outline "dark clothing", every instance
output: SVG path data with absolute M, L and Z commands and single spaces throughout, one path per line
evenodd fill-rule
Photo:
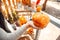
M 7 32 L 9 31 L 7 30 L 6 29 L 5 24 L 4 15 L 3 17 L 2 12 L 0 12 L 0 27 L 6 31 Z

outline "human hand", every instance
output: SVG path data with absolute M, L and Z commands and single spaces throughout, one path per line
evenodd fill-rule
M 34 21 L 31 21 L 27 22 L 27 24 L 28 26 L 36 29 L 41 29 L 37 27 L 36 27 L 33 22 Z

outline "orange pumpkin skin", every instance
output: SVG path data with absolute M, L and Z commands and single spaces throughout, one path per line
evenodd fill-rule
M 45 28 L 49 22 L 50 20 L 48 16 L 49 15 L 39 13 L 35 13 L 32 17 L 32 19 L 34 23 L 35 26 L 40 28 L 41 29 Z
M 36 11 L 39 12 L 40 12 L 42 8 L 39 6 L 37 6 Z
M 25 5 L 31 6 L 31 0 L 22 0 L 22 4 Z
M 22 15 L 19 19 L 20 26 L 26 23 L 27 21 L 25 17 L 23 16 Z
M 19 19 L 20 25 L 21 26 L 27 22 L 26 18 L 23 16 L 22 15 Z M 33 32 L 33 28 L 29 26 L 29 27 L 27 31 L 28 34 L 32 34 Z
M 32 34 L 33 32 L 33 28 L 31 27 L 29 27 L 27 31 L 28 34 Z

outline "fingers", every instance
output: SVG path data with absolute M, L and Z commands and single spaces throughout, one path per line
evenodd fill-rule
M 30 26 L 35 29 L 41 29 L 37 27 L 36 27 L 33 22 L 34 21 L 30 21 L 28 22 L 29 26 Z

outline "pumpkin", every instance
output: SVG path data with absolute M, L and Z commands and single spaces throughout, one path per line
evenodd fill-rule
M 45 28 L 49 22 L 50 20 L 48 15 L 39 13 L 35 13 L 34 15 L 33 13 L 32 19 L 35 26 L 41 29 Z
M 31 6 L 31 0 L 22 0 L 22 4 L 25 5 Z
M 31 27 L 30 26 L 27 30 L 28 35 L 29 34 L 32 34 L 33 32 L 33 28 Z
M 26 23 L 27 21 L 25 17 L 24 16 L 20 16 L 19 19 L 20 26 Z
M 20 26 L 21 26 L 27 22 L 26 18 L 24 16 L 20 16 L 19 19 Z M 28 35 L 29 34 L 32 34 L 33 32 L 33 28 L 31 27 L 30 26 L 27 30 Z
M 37 6 L 36 11 L 39 12 L 40 12 L 42 8 L 40 7 L 42 6 Z

